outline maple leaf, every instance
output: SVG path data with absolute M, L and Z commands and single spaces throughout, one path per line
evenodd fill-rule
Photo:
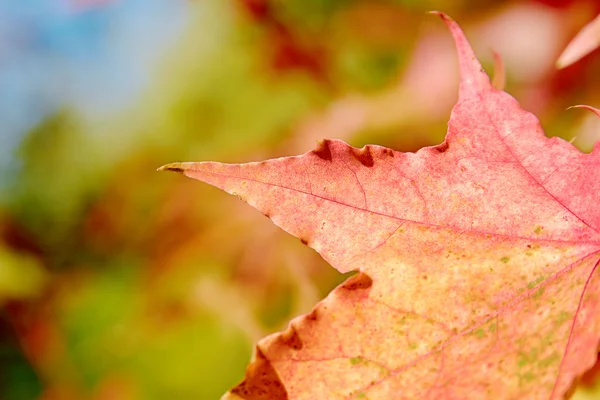
M 586 155 L 559 138 L 546 138 L 536 117 L 522 109 L 516 100 L 491 84 L 458 25 L 442 13 L 457 45 L 461 79 L 458 102 L 453 109 L 445 142 L 409 154 L 371 145 L 356 149 L 339 140 L 323 140 L 316 149 L 304 155 L 244 164 L 198 163 L 176 163 L 161 167 L 209 183 L 241 198 L 270 218 L 274 223 L 312 247 L 340 272 L 359 272 L 333 291 L 308 314 L 292 320 L 287 330 L 260 340 L 244 381 L 230 391 L 225 398 L 258 399 L 546 399 L 567 396 L 575 380 L 595 363 L 600 334 L 600 280 L 595 272 L 600 261 L 600 144 Z

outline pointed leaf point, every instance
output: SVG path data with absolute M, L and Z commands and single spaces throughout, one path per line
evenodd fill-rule
M 170 163 L 157 168 L 157 171 L 161 172 L 164 171 L 168 171 L 180 173 L 185 173 L 185 171 L 189 169 L 189 165 L 185 165 L 188 164 L 192 164 L 190 163 Z
M 464 33 L 456 21 L 447 15 L 441 12 L 434 11 L 430 13 L 440 16 L 448 27 L 454 39 L 457 51 L 460 74 L 459 98 L 467 98 L 471 96 L 475 93 L 478 93 L 492 89 L 492 85 L 488 76 L 483 69 L 481 64 L 477 58 Z
M 499 53 L 494 50 L 492 50 L 494 61 L 494 74 L 492 84 L 492 86 L 498 90 L 504 90 L 506 82 L 506 75 L 505 66 L 502 58 Z
M 585 105 L 575 105 L 567 108 L 567 110 L 568 110 L 576 108 L 580 108 L 588 110 L 592 112 L 598 116 L 599 118 L 600 116 L 600 109 L 591 106 Z
M 600 14 L 596 18 L 583 27 L 579 33 L 575 37 L 567 46 L 558 59 L 555 66 L 560 69 L 567 67 L 576 62 L 590 53 L 600 46 Z

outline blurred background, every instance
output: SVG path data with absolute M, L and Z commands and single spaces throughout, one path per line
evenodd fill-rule
M 539 0 L 521 1 L 451 0 L 1 0 L 0 5 L 0 399 L 215 399 L 242 378 L 256 340 L 284 328 L 290 318 L 306 312 L 344 278 L 312 251 L 236 198 L 176 174 L 155 173 L 157 167 L 168 162 L 209 160 L 244 162 L 308 152 L 323 138 L 340 138 L 357 147 L 371 142 L 407 152 L 442 142 L 457 92 L 458 76 L 454 46 L 443 22 L 425 12 L 436 9 L 448 13 L 462 25 L 488 73 L 493 74 L 493 49 L 505 60 L 507 90 L 540 118 L 548 136 L 559 135 L 587 152 L 600 137 L 600 120 L 584 110 L 564 110 L 580 103 L 600 107 L 600 52 L 595 52 L 560 72 L 553 65 L 570 39 L 600 12 L 597 0 Z M 577 399 L 594 398 L 594 374 L 588 374 L 577 389 Z

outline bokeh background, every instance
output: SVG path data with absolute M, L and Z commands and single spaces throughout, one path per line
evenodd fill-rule
M 493 72 L 492 49 L 503 57 L 507 73 L 507 90 L 539 118 L 549 136 L 559 135 L 587 152 L 600 137 L 600 122 L 590 112 L 564 109 L 578 103 L 600 107 L 600 55 L 597 51 L 565 70 L 557 71 L 553 64 L 570 39 L 600 12 L 597 0 L 531 0 L 527 1 L 437 0 L 1 0 L 0 5 L 0 399 L 215 399 L 242 378 L 255 341 L 265 335 L 283 329 L 290 318 L 306 312 L 344 278 L 315 253 L 271 224 L 269 220 L 234 197 L 176 174 L 155 173 L 157 167 L 168 162 L 211 160 L 242 162 L 305 153 L 321 138 L 341 138 L 358 147 L 371 142 L 410 152 L 442 141 L 457 91 L 458 76 L 453 43 L 442 21 L 425 13 L 436 8 L 449 14 L 461 23 L 489 74 Z M 577 399 L 596 398 L 594 373 L 585 376 L 577 390 Z

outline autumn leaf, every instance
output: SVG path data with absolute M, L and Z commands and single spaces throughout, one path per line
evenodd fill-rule
M 415 153 L 403 153 L 372 145 L 357 149 L 337 140 L 323 140 L 316 149 L 304 155 L 243 164 L 224 164 L 211 162 L 170 164 L 160 169 L 178 171 L 238 196 L 270 218 L 274 223 L 320 253 L 338 272 L 359 271 L 329 294 L 311 313 L 294 319 L 285 332 L 270 335 L 259 342 L 244 381 L 230 391 L 224 398 L 255 399 L 559 399 L 568 394 L 576 381 L 596 360 L 600 333 L 599 278 L 595 271 L 600 261 L 600 144 L 588 155 L 559 138 L 546 138 L 536 117 L 526 111 L 508 94 L 493 87 L 457 24 L 442 13 L 457 45 L 461 77 L 459 99 L 451 114 L 446 140 L 438 146 L 423 148 Z

